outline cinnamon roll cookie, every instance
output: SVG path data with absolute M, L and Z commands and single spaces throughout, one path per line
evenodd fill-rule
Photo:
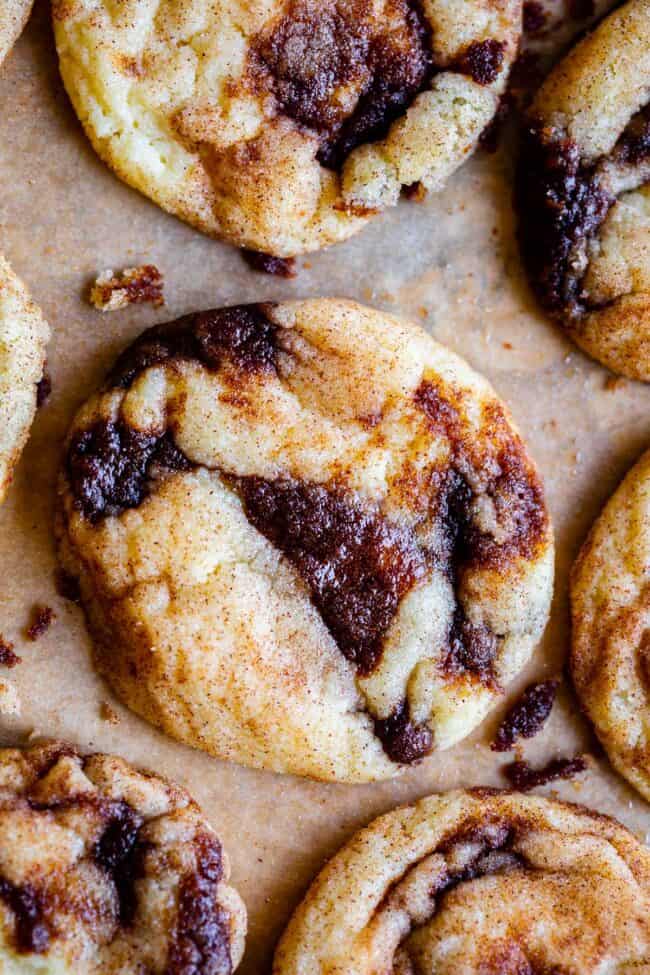
M 614 766 L 650 801 L 650 454 L 649 450 L 630 472 L 608 503 L 592 529 L 573 569 L 571 589 L 573 628 L 571 667 L 574 683 L 581 701 Z
M 528 658 L 546 623 L 552 584 L 553 545 L 540 479 L 508 414 L 485 380 L 418 328 L 350 301 L 324 300 L 236 307 L 196 314 L 148 331 L 122 355 L 103 389 L 82 408 L 70 430 L 61 482 L 58 530 L 63 568 L 78 580 L 95 640 L 98 666 L 125 703 L 170 734 L 222 758 L 284 772 L 348 781 L 380 779 L 466 736 L 481 720 Z
M 516 975 L 535 973 L 594 975 L 609 972 L 624 975 L 647 972 L 650 965 L 650 851 L 620 824 L 585 808 L 529 796 L 478 790 L 428 797 L 414 805 L 387 814 L 356 835 L 326 866 L 296 911 L 278 947 L 272 975 L 320 975 L 343 972 L 358 975 L 391 972 L 407 975 Z
M 521 244 L 533 287 L 545 308 L 565 325 L 572 337 L 585 351 L 615 371 L 636 379 L 650 380 L 650 0 L 631 0 L 604 20 L 594 32 L 581 41 L 550 75 L 533 101 L 519 170 L 518 193 Z
M 54 21 L 62 74 L 68 93 L 95 149 L 120 177 L 166 209 L 207 233 L 252 250 L 285 258 L 337 242 L 358 231 L 373 214 L 397 203 L 402 187 L 416 184 L 437 191 L 475 148 L 480 134 L 494 116 L 516 52 L 521 29 L 521 0 L 266 0 L 122 0 L 118 7 L 108 0 L 53 0 Z
M 0 970 L 5 975 L 40 973 L 44 975 L 142 975 L 231 975 L 242 957 L 246 927 L 246 910 L 237 892 L 227 884 L 230 868 L 215 833 L 185 791 L 151 774 L 137 771 L 121 759 L 107 755 L 82 756 L 73 748 L 56 741 L 28 749 L 0 749 Z
M 49 329 L 39 310 L 31 300 L 24 287 L 0 255 L 0 503 L 4 498 L 11 480 L 13 470 L 27 438 L 37 405 L 37 386 L 43 375 L 46 343 L 49 337 Z
M 33 4 L 33 0 L 3 0 L 0 4 L 0 64 L 2 63 L 21 33 L 27 21 Z

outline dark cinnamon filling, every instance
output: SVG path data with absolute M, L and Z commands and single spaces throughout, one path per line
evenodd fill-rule
M 177 320 L 148 329 L 120 356 L 108 379 L 108 387 L 128 388 L 138 374 L 149 368 L 175 360 L 199 361 L 206 369 L 218 370 L 226 360 L 245 375 L 275 370 L 278 352 L 276 341 L 278 328 L 268 316 L 273 304 L 257 304 L 230 307 L 191 314 Z
M 289 279 L 296 277 L 296 263 L 295 258 L 280 258 L 261 252 L 243 249 L 242 254 L 247 264 L 254 270 L 282 278 Z
M 578 146 L 552 127 L 534 121 L 525 134 L 517 176 L 516 197 L 519 214 L 519 235 L 522 255 L 538 299 L 550 313 L 571 319 L 581 318 L 592 307 L 582 287 L 588 260 L 588 245 L 596 236 L 617 198 L 608 189 L 602 174 L 603 158 L 589 164 L 582 160 Z M 610 157 L 615 164 L 634 167 L 643 165 L 650 155 L 650 106 L 645 106 L 629 123 L 619 139 Z
M 427 572 L 426 560 L 411 531 L 391 523 L 379 511 L 357 501 L 346 491 L 289 480 L 269 481 L 256 477 L 227 479 L 241 496 L 249 521 L 291 561 L 309 588 L 313 600 L 344 656 L 352 662 L 360 675 L 370 674 L 376 667 L 382 655 L 384 637 L 396 614 L 401 599 Z
M 67 459 L 67 471 L 76 504 L 88 519 L 95 523 L 107 516 L 116 516 L 128 509 L 139 507 L 149 493 L 151 482 L 158 472 L 171 472 L 191 469 L 191 465 L 174 443 L 170 433 L 159 436 L 139 432 L 121 420 L 115 423 L 100 421 L 90 428 L 76 435 L 69 447 Z
M 271 31 L 265 32 L 253 42 L 250 66 L 252 78 L 273 92 L 282 113 L 317 134 L 321 144 L 317 159 L 328 168 L 339 168 L 352 150 L 363 143 L 384 138 L 394 120 L 404 113 L 419 92 L 426 88 L 433 72 L 430 29 L 417 0 L 389 0 L 382 25 L 377 24 L 368 0 L 292 0 Z
M 469 75 L 477 84 L 492 85 L 500 73 L 505 57 L 505 43 L 491 38 L 470 43 L 454 66 L 434 65 L 432 50 L 432 31 L 419 0 L 387 0 L 379 24 L 368 0 L 290 0 L 282 17 L 253 40 L 249 64 L 251 85 L 273 93 L 280 112 L 316 135 L 320 144 L 316 159 L 329 169 L 340 169 L 348 155 L 358 146 L 385 138 L 393 122 L 404 114 L 420 92 L 428 88 L 435 73 L 446 68 Z
M 176 925 L 170 948 L 165 975 L 230 975 L 232 968 L 230 945 L 229 917 L 218 901 L 218 887 L 223 875 L 221 848 L 217 838 L 206 833 L 195 839 L 196 869 L 182 880 L 179 892 Z
M 526 761 L 516 761 L 505 767 L 503 771 L 506 777 L 513 787 L 521 791 L 527 791 L 552 782 L 571 778 L 586 771 L 588 767 L 586 759 L 582 756 L 571 758 L 560 758 L 552 760 L 545 767 L 535 769 Z
M 93 858 L 97 864 L 113 882 L 117 893 L 119 922 L 123 926 L 127 926 L 133 922 L 135 916 L 137 901 L 135 890 L 135 881 L 142 873 L 142 845 L 139 841 L 138 836 L 143 820 L 128 803 L 122 801 L 106 804 L 107 823 L 92 852 Z
M 559 684 L 558 680 L 554 679 L 530 685 L 524 692 L 520 699 L 508 712 L 498 729 L 492 749 L 496 751 L 509 751 L 520 738 L 528 739 L 535 736 L 543 727 L 551 712 Z

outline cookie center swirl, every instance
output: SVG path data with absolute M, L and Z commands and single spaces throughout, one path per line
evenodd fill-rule
M 317 159 L 327 167 L 338 168 L 353 149 L 365 142 L 383 138 L 394 120 L 406 110 L 417 94 L 426 87 L 433 71 L 429 26 L 416 0 L 387 0 L 380 17 L 372 10 L 376 5 L 367 0 L 344 2 L 340 0 L 293 0 L 273 27 L 254 41 L 250 64 L 253 77 L 262 82 L 273 92 L 281 112 L 316 133 L 321 144 Z

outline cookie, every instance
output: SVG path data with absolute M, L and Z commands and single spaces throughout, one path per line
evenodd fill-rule
M 73 748 L 57 741 L 27 749 L 0 749 L 0 970 L 7 975 L 31 972 L 56 975 L 141 975 L 231 975 L 242 957 L 247 915 L 238 893 L 228 885 L 229 866 L 216 835 L 186 791 L 151 774 L 137 771 L 120 758 L 99 754 L 83 757 Z
M 592 529 L 573 568 L 571 583 L 572 629 L 571 672 L 581 702 L 616 769 L 650 801 L 650 454 L 649 450 L 629 473 L 607 504 Z
M 272 975 L 394 972 L 403 975 L 520 975 L 545 972 L 593 975 L 604 972 L 629 973 L 647 971 L 650 960 L 650 851 L 618 822 L 581 807 L 520 794 L 478 789 L 431 797 L 385 815 L 357 834 L 325 867 L 295 913 L 277 949 Z
M 5 58 L 22 32 L 31 11 L 33 0 L 2 0 L 0 7 L 0 65 Z
M 360 229 L 372 215 L 396 203 L 404 185 L 438 190 L 471 152 L 494 115 L 516 53 L 521 29 L 521 0 L 464 0 L 456 5 L 445 0 L 277 0 L 246 2 L 239 0 L 123 0 L 118 9 L 108 0 L 53 0 L 53 15 L 62 75 L 71 100 L 97 152 L 122 179 L 171 212 L 209 234 L 253 250 L 285 258 L 341 241 Z
M 529 658 L 547 620 L 553 575 L 552 537 L 539 477 L 505 409 L 485 380 L 415 326 L 349 301 L 321 299 L 294 303 L 243 306 L 199 313 L 148 331 L 122 355 L 103 389 L 83 406 L 69 431 L 60 488 L 58 531 L 63 568 L 78 581 L 95 640 L 98 667 L 125 703 L 169 734 L 215 755 L 244 764 L 325 779 L 358 781 L 383 778 L 468 734 L 503 695 L 503 689 Z
M 31 300 L 25 288 L 0 255 L 0 502 L 4 499 L 12 477 L 13 470 L 27 439 L 37 406 L 37 386 L 43 375 L 45 349 L 49 336 L 49 329 L 39 310 Z
M 518 176 L 518 199 L 522 252 L 535 292 L 546 310 L 564 324 L 576 344 L 612 370 L 632 378 L 650 382 L 650 100 L 650 0 L 629 0 L 576 46 L 554 70 L 539 91 L 531 107 Z

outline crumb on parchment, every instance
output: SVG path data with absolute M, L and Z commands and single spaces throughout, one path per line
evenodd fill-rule
M 142 266 L 127 268 L 121 272 L 116 273 L 111 269 L 105 271 L 100 274 L 91 288 L 89 296 L 90 303 L 100 311 L 105 312 L 122 309 L 132 304 L 150 303 L 157 307 L 164 305 L 164 279 L 156 265 L 142 265 Z
M 21 658 L 14 651 L 14 644 L 7 640 L 0 633 L 0 666 L 11 668 L 21 662 Z
M 32 621 L 27 629 L 26 634 L 28 639 L 34 642 L 40 638 L 49 628 L 56 619 L 56 615 L 53 609 L 48 606 L 38 606 L 33 609 Z
M 118 714 L 110 704 L 106 701 L 102 701 L 100 705 L 100 717 L 105 721 L 112 725 L 118 725 L 120 722 L 120 718 Z
M 541 786 L 560 779 L 569 779 L 588 770 L 590 766 L 589 755 L 579 755 L 572 758 L 560 758 L 554 759 L 541 768 L 534 768 L 526 760 L 516 761 L 504 767 L 503 771 L 511 786 L 522 792 Z

